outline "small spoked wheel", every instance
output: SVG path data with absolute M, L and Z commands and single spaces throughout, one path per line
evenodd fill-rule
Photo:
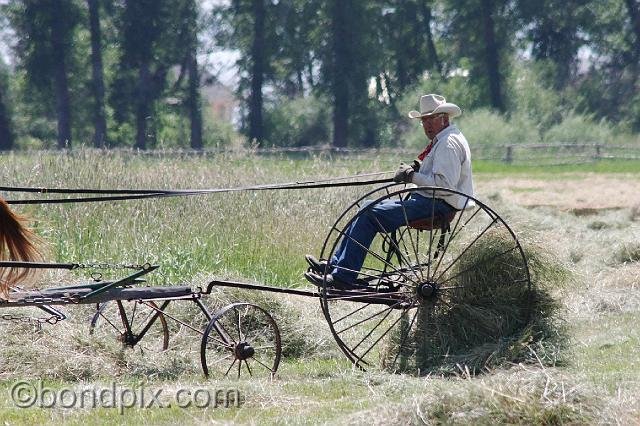
M 90 327 L 90 334 L 99 338 L 111 339 L 115 337 L 124 347 L 132 348 L 137 347 L 143 352 L 160 352 L 168 349 L 169 339 L 169 332 L 167 323 L 163 314 L 159 312 L 156 303 L 149 301 L 131 301 L 117 300 L 99 304 L 91 320 Z
M 212 375 L 235 377 L 239 378 L 243 375 L 262 377 L 273 377 L 279 365 L 281 356 L 281 341 L 279 329 L 273 317 L 264 309 L 256 305 L 242 302 L 229 305 L 214 313 L 203 335 L 201 346 L 201 361 L 204 374 L 208 377 Z
M 531 286 L 528 266 L 523 250 L 514 233 L 500 216 L 482 202 L 458 192 L 441 188 L 426 187 L 412 188 L 389 185 L 370 192 L 347 208 L 332 227 L 324 243 L 321 255 L 323 259 L 330 259 L 338 251 L 343 239 L 349 238 L 367 252 L 356 282 L 368 286 L 358 290 L 337 290 L 325 285 L 321 290 L 321 305 L 333 335 L 344 354 L 360 369 L 381 368 L 394 371 L 419 371 L 454 352 L 470 351 L 483 339 L 488 343 L 498 342 L 528 322 Z M 394 230 L 385 228 L 375 217 L 374 208 L 381 203 L 405 201 L 415 191 L 426 197 L 451 200 L 454 195 L 465 207 L 454 214 L 421 221 L 409 220 L 405 210 L 403 225 Z M 367 220 L 376 221 L 377 234 L 368 249 L 349 235 L 355 221 L 368 214 Z M 331 272 L 334 266 L 327 266 L 324 277 Z

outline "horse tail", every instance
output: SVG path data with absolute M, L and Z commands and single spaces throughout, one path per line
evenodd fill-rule
M 38 260 L 42 258 L 42 254 L 38 246 L 40 239 L 26 225 L 26 218 L 13 212 L 5 200 L 0 197 L 0 261 L 23 261 L 28 262 Z M 10 287 L 20 281 L 31 275 L 33 269 L 17 268 L 13 267 L 5 268 L 0 268 L 0 298 L 7 299 Z

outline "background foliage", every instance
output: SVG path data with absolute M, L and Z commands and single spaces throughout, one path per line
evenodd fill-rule
M 212 3 L 194 0 L 133 1 L 129 0 L 6 0 L 0 7 L 4 42 L 10 46 L 9 64 L 2 64 L 0 91 L 0 149 L 66 147 L 78 145 L 197 149 L 238 143 L 241 134 L 246 145 L 283 146 L 325 145 L 374 147 L 424 144 L 423 135 L 405 117 L 408 110 L 415 108 L 421 93 L 440 93 L 463 108 L 464 131 L 474 143 L 600 142 L 636 142 L 640 124 L 640 2 L 636 0 L 581 1 L 409 0 L 309 0 L 231 0 Z M 237 53 L 235 93 L 239 101 L 233 132 L 210 114 L 200 89 L 217 81 L 221 69 L 211 64 L 221 50 Z

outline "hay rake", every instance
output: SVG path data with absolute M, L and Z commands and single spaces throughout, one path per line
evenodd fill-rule
M 165 350 L 169 344 L 169 329 L 167 319 L 173 320 L 201 335 L 200 356 L 204 375 L 273 375 L 277 371 L 282 353 L 280 332 L 274 318 L 263 307 L 247 302 L 233 303 L 211 312 L 200 299 L 211 293 L 216 286 L 294 295 L 318 299 L 332 334 L 343 353 L 357 367 L 363 369 L 381 367 L 394 371 L 419 371 L 428 363 L 457 351 L 473 350 L 474 337 L 481 336 L 486 342 L 498 342 L 528 323 L 531 283 L 526 257 L 513 231 L 497 213 L 477 199 L 449 189 L 429 187 L 418 188 L 389 184 L 369 192 L 349 206 L 329 229 L 320 254 L 322 259 L 331 259 L 352 223 L 378 203 L 403 199 L 417 189 L 435 198 L 456 195 L 465 198 L 464 208 L 454 215 L 415 222 L 406 221 L 398 230 L 388 233 L 382 226 L 371 246 L 366 249 L 366 259 L 357 279 L 368 284 L 367 290 L 336 290 L 324 284 L 316 290 L 294 289 L 231 281 L 213 280 L 203 289 L 184 286 L 141 287 L 142 276 L 156 269 L 153 265 L 141 265 L 137 271 L 118 281 L 101 281 L 74 286 L 58 287 L 32 292 L 16 291 L 9 301 L 0 301 L 0 307 L 36 306 L 51 315 L 47 323 L 63 319 L 64 315 L 52 306 L 76 304 L 96 304 L 96 310 L 90 325 L 91 333 L 99 337 L 118 339 L 125 347 L 148 345 L 147 350 Z M 173 301 L 192 301 L 207 319 L 206 327 L 199 329 L 173 316 L 167 308 Z M 463 337 L 455 342 L 442 341 L 443 329 Z M 324 278 L 333 268 L 327 263 Z M 494 303 L 499 294 L 502 304 Z

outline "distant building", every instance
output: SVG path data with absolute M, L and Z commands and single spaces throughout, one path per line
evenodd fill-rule
M 217 82 L 211 83 L 204 83 L 201 89 L 201 95 L 205 106 L 203 109 L 203 115 L 208 115 L 213 118 L 220 121 L 233 122 L 237 121 L 239 102 L 235 95 L 233 90 L 229 87 Z

